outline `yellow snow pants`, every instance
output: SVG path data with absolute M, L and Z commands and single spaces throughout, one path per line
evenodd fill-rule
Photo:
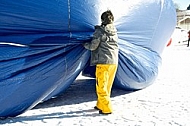
M 97 101 L 96 106 L 101 110 L 102 110 L 103 113 L 111 113 L 113 111 L 112 108 L 111 99 L 110 101 L 111 90 L 115 76 L 117 69 L 117 65 L 115 64 L 100 64 L 96 65 L 96 85 Z

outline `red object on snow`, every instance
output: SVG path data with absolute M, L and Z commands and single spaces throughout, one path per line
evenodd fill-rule
M 169 43 L 168 41 L 167 47 L 171 45 L 172 41 L 172 38 L 170 38 Z

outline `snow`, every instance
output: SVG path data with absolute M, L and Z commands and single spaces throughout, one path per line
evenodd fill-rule
M 145 89 L 134 92 L 131 92 L 113 88 L 111 98 L 113 106 L 114 112 L 109 115 L 102 115 L 98 114 L 98 111 L 93 109 L 95 105 L 96 101 L 95 86 L 95 80 L 79 76 L 75 82 L 71 85 L 69 89 L 58 97 L 57 98 L 53 98 L 43 103 L 39 104 L 34 108 L 16 117 L 3 120 L 0 120 L 0 125 L 3 126 L 71 126 L 88 126 L 92 125 L 101 126 L 167 126 L 186 126 L 190 125 L 190 100 L 190 92 L 189 94 L 190 86 L 190 48 L 186 47 L 186 45 L 176 45 L 172 46 L 166 47 L 162 55 L 163 60 L 162 65 L 160 69 L 159 75 L 153 84 Z

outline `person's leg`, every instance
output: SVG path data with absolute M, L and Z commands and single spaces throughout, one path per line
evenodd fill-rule
M 107 71 L 105 66 L 103 65 L 97 65 L 96 68 L 96 88 L 97 98 L 97 102 L 96 107 L 97 105 L 98 109 L 103 110 L 104 106 L 103 103 L 106 102 L 106 96 L 108 96 L 107 87 L 106 89 L 108 81 L 107 76 Z
M 96 70 L 96 80 L 97 78 L 96 88 L 97 96 L 98 98 L 96 106 L 101 110 L 102 110 L 103 113 L 112 113 L 112 107 L 111 103 L 110 96 L 111 89 L 115 75 L 116 70 L 117 66 L 115 65 L 97 65 Z
M 111 65 L 109 68 L 109 80 L 107 89 L 108 91 L 109 97 L 111 94 L 111 89 L 113 84 L 114 78 L 115 80 L 115 76 L 117 69 L 117 65 Z
M 189 37 L 187 47 L 189 47 L 190 38 Z

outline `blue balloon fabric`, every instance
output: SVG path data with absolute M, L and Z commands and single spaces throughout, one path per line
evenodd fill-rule
M 119 64 L 118 69 L 114 83 L 114 86 L 127 90 L 136 90 L 145 88 L 153 83 L 157 76 L 161 62 L 161 55 L 176 25 L 176 14 L 172 0 L 84 0 L 49 0 L 45 1 L 41 0 L 22 0 L 18 1 L 12 0 L 1 0 L 0 3 L 0 118 L 13 117 L 18 115 L 33 107 L 40 102 L 47 100 L 65 91 L 74 81 L 81 72 L 87 76 L 93 76 L 95 71 L 94 67 L 89 66 L 90 52 L 83 47 L 82 43 L 91 41 L 94 26 L 101 23 L 100 14 L 108 9 L 112 11 L 115 17 L 115 25 L 118 30 L 119 42 Z

